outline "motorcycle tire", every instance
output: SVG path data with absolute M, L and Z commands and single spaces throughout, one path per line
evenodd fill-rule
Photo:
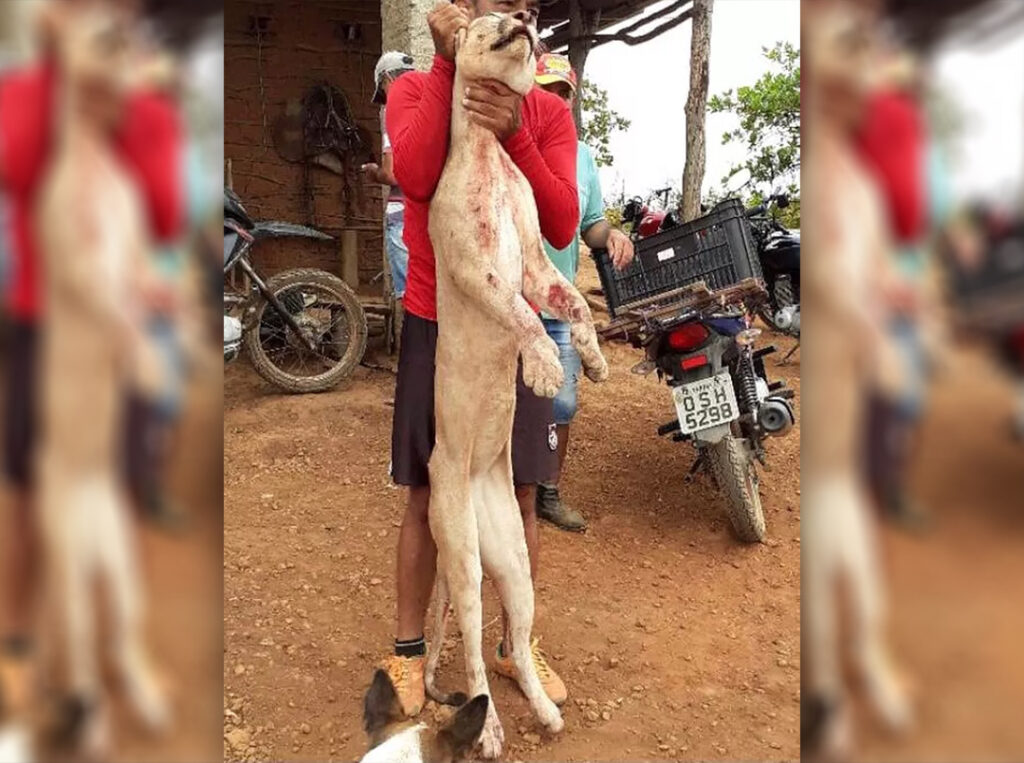
M 727 435 L 722 440 L 708 448 L 708 457 L 714 477 L 725 498 L 726 510 L 735 533 L 740 540 L 746 543 L 764 542 L 766 535 L 766 526 L 759 493 L 759 483 L 754 460 L 745 447 L 742 440 L 732 435 Z
M 777 325 L 775 321 L 775 315 L 782 308 L 798 304 L 798 299 L 794 293 L 792 281 L 790 275 L 780 275 L 775 282 L 769 299 L 758 309 L 758 313 L 762 320 L 774 331 L 787 334 L 786 330 Z
M 362 306 L 352 289 L 341 279 L 324 271 L 315 269 L 293 269 L 274 275 L 267 283 L 268 290 L 280 299 L 282 292 L 305 286 L 329 293 L 333 301 L 343 309 L 348 328 L 348 343 L 343 354 L 332 366 L 322 373 L 311 376 L 293 374 L 275 365 L 263 346 L 260 329 L 265 311 L 274 309 L 264 298 L 259 298 L 244 335 L 246 350 L 255 369 L 264 379 L 286 392 L 296 394 L 323 392 L 332 389 L 353 372 L 362 360 L 366 347 L 368 332 L 366 316 Z

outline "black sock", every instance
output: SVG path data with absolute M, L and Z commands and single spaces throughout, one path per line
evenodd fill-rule
M 395 640 L 395 655 L 402 657 L 420 657 L 425 656 L 426 649 L 424 635 L 412 640 Z
M 0 638 L 0 654 L 13 658 L 22 658 L 28 655 L 31 650 L 31 639 L 28 635 L 19 634 L 17 635 L 11 635 Z

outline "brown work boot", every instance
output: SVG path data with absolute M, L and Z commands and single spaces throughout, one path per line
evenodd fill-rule
M 550 667 L 547 663 L 543 652 L 539 647 L 539 638 L 534 638 L 531 647 L 532 660 L 545 693 L 556 705 L 561 706 L 567 699 L 567 689 L 563 681 Z M 519 674 L 511 654 L 506 655 L 502 653 L 503 644 L 499 644 L 497 651 L 493 668 L 499 674 L 512 679 L 520 683 Z
M 421 656 L 413 657 L 404 657 L 392 655 L 384 662 L 383 667 L 387 673 L 393 685 L 404 714 L 408 717 L 414 717 L 419 714 L 425 703 L 425 686 L 424 679 L 425 657 Z
M 32 676 L 30 660 L 27 655 L 12 656 L 0 653 L 0 720 L 22 715 L 28 706 L 30 699 Z
M 564 530 L 576 532 L 582 532 L 586 530 L 587 524 L 582 514 L 566 505 L 561 499 L 557 485 L 550 485 L 541 483 L 537 485 L 536 498 L 536 511 L 538 517 L 551 523 Z

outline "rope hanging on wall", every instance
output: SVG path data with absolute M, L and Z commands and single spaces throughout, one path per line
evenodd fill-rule
M 341 176 L 343 180 L 342 195 L 344 214 L 347 221 L 351 221 L 354 212 L 353 203 L 361 210 L 365 201 L 363 185 L 359 176 L 359 168 L 361 164 L 372 160 L 372 145 L 367 131 L 356 123 L 346 97 L 339 89 L 329 84 L 323 83 L 310 88 L 303 99 L 303 152 L 305 160 L 305 183 L 311 214 L 313 199 L 312 185 L 309 181 L 309 169 L 311 165 L 321 166 Z

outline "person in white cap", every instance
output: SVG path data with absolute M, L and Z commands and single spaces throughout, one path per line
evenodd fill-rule
M 372 101 L 381 106 L 382 164 L 364 164 L 362 170 L 371 182 L 389 186 L 386 227 L 386 246 L 395 294 L 400 301 L 404 296 L 408 261 L 408 250 L 403 240 L 404 226 L 404 197 L 393 173 L 391 146 L 385 123 L 385 115 L 387 94 L 391 86 L 403 73 L 413 70 L 413 60 L 410 55 L 396 51 L 388 51 L 380 57 L 375 68 L 375 90 Z

